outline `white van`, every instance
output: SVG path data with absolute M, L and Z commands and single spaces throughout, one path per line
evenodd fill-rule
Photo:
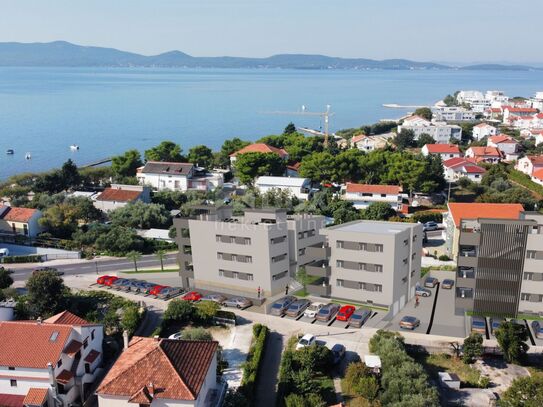
M 9 256 L 9 250 L 6 248 L 0 248 L 0 258 L 4 257 Z

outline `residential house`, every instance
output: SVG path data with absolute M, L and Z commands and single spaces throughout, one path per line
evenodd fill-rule
M 343 199 L 352 202 L 354 207 L 357 209 L 364 209 L 374 202 L 383 202 L 389 204 L 391 208 L 397 211 L 402 211 L 402 201 L 403 197 L 401 187 L 396 185 L 376 185 L 352 183 L 348 182 L 344 188 L 344 192 Z
M 519 204 L 485 203 L 448 203 L 448 212 L 444 214 L 443 222 L 445 226 L 444 235 L 446 247 L 449 257 L 456 258 L 458 254 L 459 238 L 463 219 L 491 218 L 498 219 L 519 219 L 520 215 L 524 210 L 523 206 Z
M 532 155 L 530 156 L 525 156 L 519 159 L 515 165 L 515 169 L 524 173 L 530 176 L 537 170 L 543 168 L 543 155 L 536 156 Z
M 231 154 L 230 159 L 231 164 L 233 164 L 238 156 L 245 153 L 257 152 L 260 153 L 273 153 L 278 155 L 286 161 L 288 160 L 288 155 L 287 151 L 281 148 L 277 148 L 263 143 L 255 143 L 247 146 L 238 151 Z
M 471 158 L 475 160 L 478 164 L 480 162 L 495 163 L 499 162 L 502 158 L 500 150 L 495 147 L 482 147 L 476 146 L 478 147 L 470 147 L 466 150 L 465 155 L 466 158 Z
M 295 162 L 295 163 L 287 165 L 286 176 L 289 177 L 299 177 L 299 172 L 301 165 L 301 163 L 299 162 Z
M 459 104 L 463 104 L 465 103 L 471 105 L 471 104 L 485 100 L 485 98 L 482 92 L 473 90 L 460 90 L 456 96 L 456 99 Z
M 417 115 L 406 118 L 400 126 L 398 126 L 398 134 L 403 130 L 409 130 L 413 131 L 415 140 L 417 140 L 423 134 L 429 134 L 437 143 L 444 144 L 449 143 L 451 139 L 461 140 L 462 130 L 460 126 L 447 124 L 444 122 L 431 122 Z
M 484 110 L 484 117 L 490 120 L 498 121 L 502 119 L 503 117 L 503 109 L 500 107 L 490 107 Z
M 542 112 L 543 112 L 543 92 L 536 92 L 535 96 L 534 97 L 530 99 L 531 107 L 537 109 Z
M 481 123 L 473 127 L 473 139 L 478 141 L 486 137 L 495 136 L 497 131 L 496 127 L 492 126 L 487 123 Z
M 378 149 L 382 149 L 386 147 L 389 141 L 384 137 L 376 135 L 377 136 L 369 136 L 361 134 L 351 138 L 351 148 L 357 148 L 361 151 L 368 152 L 373 151 Z
M 103 325 L 92 324 L 67 311 L 65 311 L 46 320 L 28 321 L 0 321 L 0 405 L 19 406 L 68 406 L 78 403 L 90 396 L 93 383 L 100 374 L 103 355 L 102 349 L 103 335 Z M 10 400 L 9 405 L 5 400 Z
M 531 116 L 526 116 L 522 117 L 518 116 L 511 117 L 511 125 L 516 128 L 523 129 L 535 129 L 543 127 L 543 113 L 538 113 Z
M 468 110 L 462 107 L 456 106 L 435 106 L 431 109 L 433 114 L 432 118 L 436 121 L 474 121 L 476 117 L 476 113 L 474 111 Z
M 35 237 L 44 230 L 39 224 L 39 220 L 42 216 L 42 212 L 37 209 L 15 207 L 4 205 L 0 205 L 0 234 L 13 234 L 31 237 Z
M 454 144 L 425 144 L 421 150 L 421 151 L 424 156 L 433 155 L 439 155 L 443 161 L 453 158 L 457 158 L 463 156 L 458 146 Z
M 197 167 L 190 163 L 167 162 L 147 161 L 143 167 L 138 168 L 136 176 L 140 184 L 152 187 L 155 190 L 161 191 L 165 190 L 180 191 L 195 190 L 208 191 L 222 186 L 224 181 L 224 174 L 221 172 L 213 172 L 209 173 L 205 169 Z
M 483 176 L 486 171 L 485 169 L 475 164 L 473 160 L 462 158 L 453 158 L 443 162 L 444 174 L 445 179 L 450 182 L 455 182 L 462 178 L 467 178 L 473 182 L 477 183 L 481 182 Z
M 492 136 L 487 139 L 487 147 L 493 147 L 498 148 L 507 161 L 515 160 L 518 156 L 519 147 L 519 143 L 513 138 L 507 135 L 503 134 Z
M 294 196 L 301 200 L 306 200 L 310 197 L 311 191 L 311 180 L 307 178 L 288 177 L 270 176 L 259 176 L 255 182 L 255 187 L 263 194 L 274 189 L 288 191 L 292 197 Z
M 530 107 L 523 107 L 505 106 L 503 109 L 503 124 L 512 124 L 514 117 L 518 117 L 522 118 L 525 117 L 532 116 L 538 113 L 538 110 Z
M 541 185 L 543 185 L 543 168 L 542 168 L 533 172 L 531 176 L 532 181 L 537 183 Z
M 543 143 L 543 128 L 538 128 L 540 129 L 524 129 L 520 131 L 520 136 L 526 139 L 533 138 L 535 141 L 536 146 L 542 143 Z
M 142 185 L 130 185 L 112 184 L 111 187 L 104 189 L 104 191 L 99 194 L 94 198 L 93 205 L 98 209 L 104 212 L 108 212 L 125 206 L 130 203 L 133 203 L 137 201 L 141 201 L 147 203 L 151 203 L 150 192 L 151 187 Z
M 114 364 L 96 391 L 99 407 L 168 406 L 184 406 L 204 407 L 217 405 L 225 390 L 225 385 L 217 379 L 217 363 L 218 341 L 194 341 L 141 337 L 134 336 Z

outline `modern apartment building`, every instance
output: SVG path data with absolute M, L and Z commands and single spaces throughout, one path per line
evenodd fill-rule
M 193 217 L 174 219 L 179 247 L 179 257 L 181 284 L 184 288 L 197 288 L 247 296 L 255 298 L 259 287 L 263 297 L 274 295 L 284 290 L 300 266 L 313 261 L 322 254 L 324 238 L 318 231 L 324 227 L 324 216 L 298 215 L 288 216 L 285 209 L 250 209 L 245 211 L 244 216 L 232 216 L 232 207 L 227 206 L 219 207 L 202 206 L 195 209 Z
M 327 237 L 329 261 L 309 264 L 306 268 L 308 274 L 322 277 L 322 282 L 309 286 L 309 291 L 316 294 L 387 308 L 394 316 L 414 296 L 416 283 L 420 278 L 421 256 L 423 232 L 422 225 L 405 223 L 359 220 L 323 229 L 321 233 Z
M 515 317 L 519 314 L 543 314 L 543 215 L 539 213 L 523 212 L 518 219 L 505 219 L 483 218 L 476 219 L 462 218 L 458 243 L 459 247 L 458 266 L 456 281 L 456 311 L 460 313 L 470 311 L 480 315 Z

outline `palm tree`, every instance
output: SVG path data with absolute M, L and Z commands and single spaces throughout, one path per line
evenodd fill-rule
M 137 272 L 138 271 L 137 266 L 137 261 L 141 259 L 141 253 L 136 251 L 131 251 L 126 254 L 126 258 L 133 261 L 134 263 L 135 272 Z
M 157 250 L 155 254 L 155 255 L 160 262 L 161 267 L 161 271 L 164 271 L 164 267 L 163 262 L 166 256 L 166 252 L 163 250 Z

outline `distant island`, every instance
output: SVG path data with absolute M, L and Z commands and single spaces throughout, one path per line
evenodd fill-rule
M 420 62 L 403 59 L 396 59 L 376 60 L 360 58 L 343 58 L 320 55 L 290 54 L 284 54 L 276 55 L 265 58 L 252 58 L 223 56 L 217 57 L 195 57 L 179 51 L 172 51 L 153 56 L 146 56 L 110 48 L 90 46 L 82 46 L 63 41 L 56 41 L 47 43 L 29 43 L 7 42 L 0 43 L 0 66 L 49 67 L 176 67 L 199 68 L 268 68 L 325 70 L 329 69 L 368 70 L 376 69 L 391 70 L 446 70 L 450 69 L 473 70 L 511 70 L 522 71 L 543 69 L 521 65 L 511 65 L 489 64 L 462 66 L 451 66 L 429 62 Z

